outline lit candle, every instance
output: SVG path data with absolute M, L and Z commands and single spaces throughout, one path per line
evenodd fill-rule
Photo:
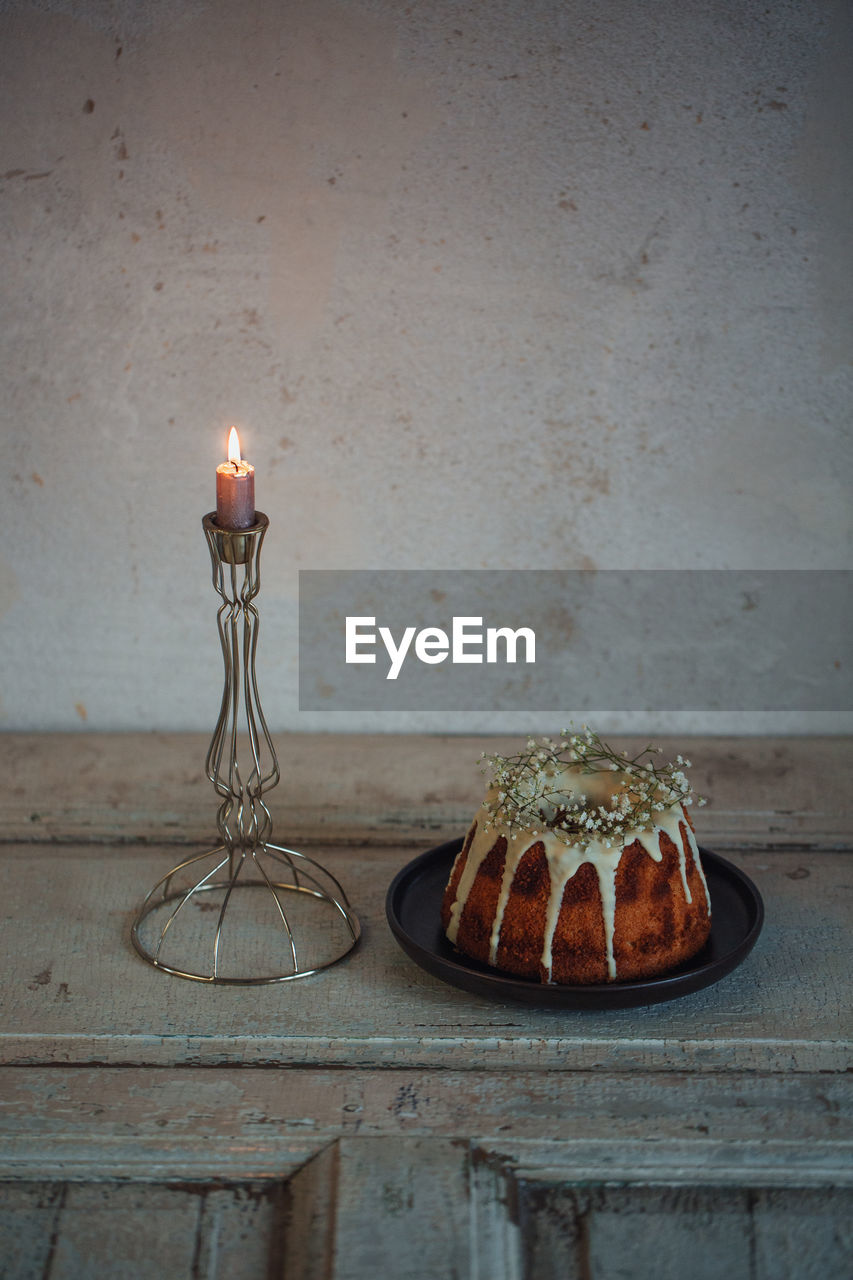
M 228 444 L 228 462 L 220 464 L 216 471 L 216 523 L 223 529 L 247 529 L 255 524 L 254 467 L 241 458 L 237 428 L 231 427 Z

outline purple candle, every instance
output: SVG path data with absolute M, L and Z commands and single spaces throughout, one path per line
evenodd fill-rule
M 218 465 L 216 472 L 216 522 L 222 529 L 247 529 L 255 524 L 254 467 L 241 458 L 238 432 L 233 426 L 229 434 L 228 449 L 229 462 Z

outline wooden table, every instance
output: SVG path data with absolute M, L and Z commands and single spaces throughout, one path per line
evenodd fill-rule
M 63 735 L 2 738 L 3 967 L 0 1275 L 11 1277 L 286 1277 L 290 1280 L 451 1277 L 603 1280 L 844 1277 L 851 1275 L 850 957 L 853 750 L 846 739 L 696 739 L 662 744 L 694 759 L 694 784 L 710 803 L 699 815 L 701 842 L 743 866 L 764 896 L 768 919 L 749 960 L 717 986 L 667 1004 L 605 1013 L 534 1009 L 468 995 L 424 973 L 399 950 L 384 920 L 384 895 L 393 874 L 421 850 L 462 834 L 481 796 L 478 754 L 500 740 L 412 737 L 284 736 L 276 740 L 285 777 L 271 801 L 277 836 L 315 853 L 343 879 L 365 928 L 361 946 L 343 965 L 297 983 L 244 989 L 203 986 L 154 972 L 130 948 L 129 925 L 143 894 L 183 853 L 211 843 L 216 799 L 201 770 L 207 741 L 197 735 Z

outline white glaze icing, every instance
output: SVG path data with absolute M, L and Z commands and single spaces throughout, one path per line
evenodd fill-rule
M 645 830 L 633 829 L 614 839 L 590 838 L 584 846 L 567 844 L 548 829 L 513 834 L 510 828 L 496 822 L 484 805 L 475 817 L 476 826 L 450 912 L 447 935 L 452 943 L 456 943 L 462 912 L 480 868 L 498 840 L 503 837 L 507 844 L 503 874 L 490 941 L 489 963 L 496 964 L 503 918 L 516 871 L 523 855 L 538 842 L 543 845 L 551 883 L 547 909 L 541 962 L 548 982 L 551 978 L 553 942 L 566 885 L 584 863 L 591 863 L 597 874 L 604 922 L 608 976 L 615 981 L 617 972 L 613 946 L 616 901 L 615 884 L 620 859 L 625 848 L 637 840 L 654 861 L 661 862 L 660 837 L 665 833 L 678 850 L 680 875 L 686 902 L 693 902 L 688 882 L 685 842 L 703 884 L 709 917 L 710 901 L 695 836 L 680 803 L 660 812 L 655 826 Z M 600 773 L 579 776 L 580 786 L 565 787 L 568 794 L 583 794 L 597 805 L 609 798 L 620 775 Z

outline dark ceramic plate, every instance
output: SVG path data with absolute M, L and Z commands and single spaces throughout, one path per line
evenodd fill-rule
M 507 975 L 458 953 L 445 937 L 439 919 L 441 901 L 452 863 L 464 840 L 460 838 L 422 854 L 398 873 L 387 891 L 386 914 L 391 929 L 404 951 L 420 966 L 442 980 L 476 994 L 499 1000 L 511 999 L 534 1005 L 579 1009 L 609 1009 L 647 1005 L 689 994 L 719 981 L 743 961 L 752 948 L 762 928 L 764 913 L 762 900 L 754 884 L 740 869 L 711 851 L 700 849 L 712 905 L 712 926 L 709 940 L 697 955 L 666 975 L 646 980 L 589 985 L 546 984 Z

